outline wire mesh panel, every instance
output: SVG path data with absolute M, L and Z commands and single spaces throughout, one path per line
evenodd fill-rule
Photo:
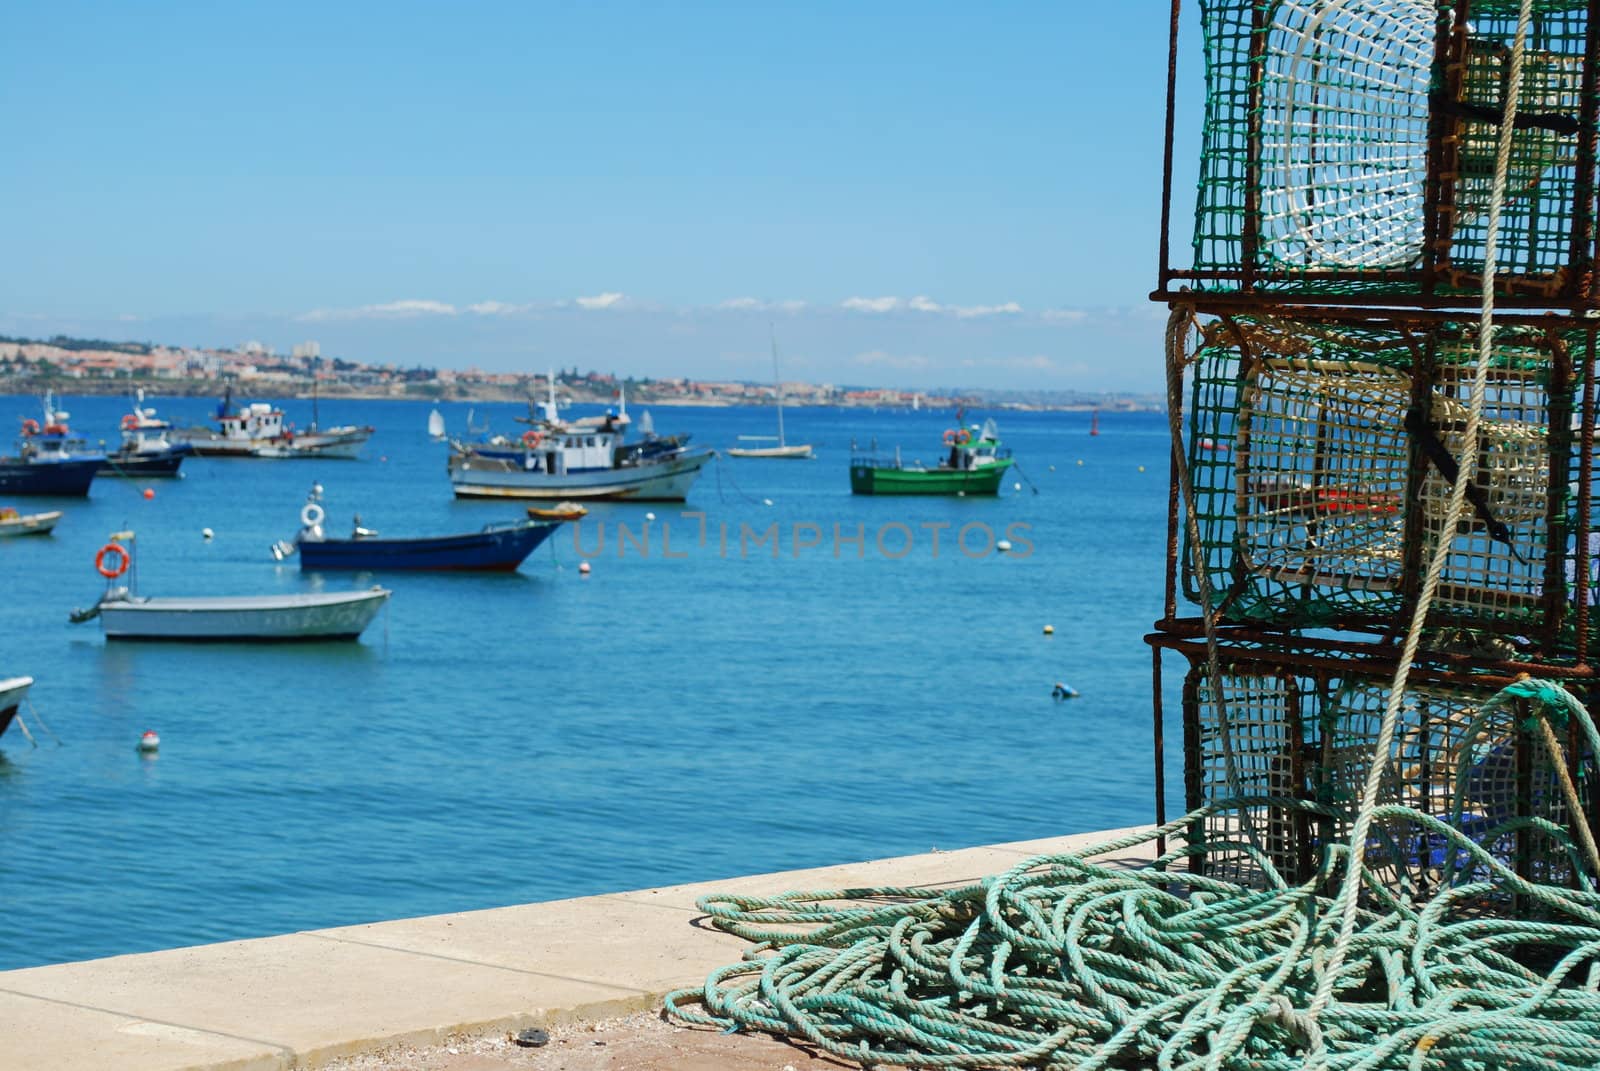
M 1570 425 L 1575 377 L 1562 339 L 1537 330 L 1505 328 L 1498 334 L 1465 515 L 1452 534 L 1442 528 L 1463 445 L 1476 331 L 1447 324 L 1341 323 L 1233 316 L 1205 327 L 1197 357 L 1187 453 L 1196 493 L 1196 517 L 1212 608 L 1227 620 L 1296 628 L 1338 625 L 1386 630 L 1401 612 L 1435 546 L 1448 535 L 1451 547 L 1433 609 L 1437 621 L 1553 638 L 1571 586 L 1559 548 L 1565 545 L 1573 445 Z M 1188 554 L 1183 559 L 1185 593 L 1199 603 L 1203 594 Z
M 1270 883 L 1272 874 L 1296 883 L 1317 875 L 1325 847 L 1348 842 L 1368 775 L 1388 695 L 1390 675 L 1375 662 L 1353 659 L 1337 670 L 1285 651 L 1277 658 L 1270 652 L 1225 650 L 1220 692 L 1214 687 L 1203 656 L 1193 656 L 1184 687 L 1188 807 L 1227 802 L 1237 804 L 1204 819 L 1190 837 L 1206 845 L 1200 861 L 1206 873 L 1249 884 Z M 1444 823 L 1539 880 L 1563 882 L 1571 878 L 1571 839 L 1561 833 L 1573 820 L 1558 781 L 1557 761 L 1570 764 L 1584 809 L 1592 811 L 1594 758 L 1582 749 L 1556 756 L 1547 749 L 1529 709 L 1507 706 L 1486 714 L 1481 708 L 1494 689 L 1467 681 L 1443 683 L 1436 679 L 1407 691 L 1380 783 L 1377 805 L 1404 807 Z M 1463 854 L 1449 854 L 1446 836 L 1421 819 L 1388 815 L 1373 823 L 1367 842 L 1368 864 L 1393 891 L 1419 890 L 1475 874 L 1479 865 Z M 1284 799 L 1317 803 L 1315 814 L 1284 806 Z
M 1572 243 L 1593 210 L 1580 196 L 1583 67 L 1587 48 L 1587 4 L 1539 3 L 1526 40 L 1506 196 L 1497 239 L 1497 282 L 1502 290 L 1556 297 L 1573 290 L 1572 260 L 1585 254 Z M 1469 24 L 1454 36 L 1446 71 L 1452 135 L 1439 143 L 1444 195 L 1441 260 L 1448 280 L 1462 287 L 1481 287 L 1488 208 L 1518 12 L 1517 3 L 1473 3 Z
M 1438 0 L 1200 0 L 1207 88 L 1192 269 L 1175 273 L 1206 290 L 1252 289 L 1290 295 L 1469 293 L 1479 284 L 1499 122 L 1503 113 L 1517 5 L 1503 2 L 1442 2 Z M 1588 54 L 1587 4 L 1581 0 L 1536 0 L 1533 30 L 1525 46 L 1516 135 L 1500 238 L 1498 280 L 1504 292 L 1586 301 L 1587 283 L 1573 267 L 1590 261 L 1593 176 L 1593 115 L 1581 106 L 1582 75 Z

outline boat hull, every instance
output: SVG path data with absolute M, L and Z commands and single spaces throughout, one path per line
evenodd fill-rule
M 679 456 L 644 466 L 554 475 L 525 471 L 505 460 L 475 456 L 452 459 L 450 474 L 456 498 L 620 499 L 636 501 L 684 501 L 699 472 L 713 455 L 710 451 Z
M 208 429 L 191 429 L 182 433 L 184 442 L 201 456 L 230 458 L 284 457 L 353 460 L 358 459 L 362 448 L 373 432 L 372 428 L 360 427 L 265 438 L 249 438 L 229 437 Z
M 15 717 L 31 686 L 34 682 L 32 677 L 19 677 L 0 680 L 0 734 L 4 733 Z
M 390 595 L 387 589 L 377 588 L 366 591 L 278 596 L 125 599 L 101 603 L 98 613 L 106 639 L 166 640 L 195 642 L 218 641 L 278 642 L 356 639 L 376 615 Z
M 98 475 L 131 478 L 177 478 L 180 474 L 180 467 L 184 458 L 195 452 L 186 445 L 173 447 L 170 451 L 144 454 L 110 454 L 98 471 Z
M 813 448 L 808 444 L 765 448 L 731 448 L 726 451 L 730 457 L 750 459 L 814 459 Z
M 911 469 L 851 465 L 851 493 L 863 495 L 997 495 L 1006 471 L 1014 463 L 1008 458 L 1002 458 L 994 463 L 973 470 Z
M 505 571 L 515 571 L 525 558 L 548 538 L 560 525 L 552 523 L 528 523 L 491 528 L 477 533 L 418 539 L 380 539 L 305 541 L 298 545 L 301 568 L 307 570 Z
M 63 514 L 60 510 L 40 513 L 9 518 L 0 518 L 0 538 L 30 535 L 49 535 Z
M 105 459 L 100 455 L 88 458 L 47 462 L 26 462 L 16 458 L 0 459 L 0 494 L 9 495 L 72 497 L 86 497 L 95 476 Z

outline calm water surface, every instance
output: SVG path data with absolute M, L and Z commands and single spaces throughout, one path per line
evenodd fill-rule
M 1091 439 L 1088 414 L 997 414 L 1002 434 L 1040 494 L 1007 486 L 1001 499 L 861 499 L 849 495 L 847 461 L 851 439 L 933 461 L 950 414 L 798 409 L 786 414 L 789 438 L 817 444 L 816 462 L 714 461 L 686 504 L 599 505 L 576 531 L 561 532 L 511 576 L 317 576 L 270 559 L 270 543 L 292 536 L 308 485 L 324 483 L 331 531 L 343 535 L 353 514 L 387 534 L 438 534 L 517 516 L 519 506 L 452 499 L 442 446 L 426 438 L 427 404 L 328 401 L 322 422 L 376 425 L 363 462 L 186 461 L 186 479 L 138 485 L 102 477 L 50 538 L 0 541 L 0 675 L 35 675 L 34 705 L 63 744 L 40 732 L 37 750 L 13 727 L 0 742 L 0 968 L 1090 830 L 1147 821 L 1152 813 L 1150 657 L 1140 638 L 1160 613 L 1166 443 L 1161 415 L 1104 415 Z M 359 643 L 295 646 L 105 644 L 96 625 L 68 625 L 67 612 L 99 596 L 94 550 L 117 528 L 137 530 L 141 592 L 154 595 L 270 593 L 386 584 L 392 603 Z M 771 410 L 656 408 L 655 425 L 718 448 L 771 429 Z M 92 439 L 113 437 L 124 401 L 66 397 L 75 431 Z M 970 552 L 1007 533 L 1031 555 L 963 555 L 953 539 L 965 525 Z M 477 420 L 514 435 L 519 405 L 476 405 Z M 162 414 L 183 424 L 205 418 L 203 400 L 154 400 Z M 0 430 L 37 413 L 34 399 L 0 397 Z M 146 728 L 162 735 L 159 757 L 140 757 L 134 745 Z M 779 551 L 739 539 L 778 525 Z M 464 429 L 468 405 L 441 406 L 453 433 Z M 1082 699 L 1052 702 L 1054 681 L 1075 685 Z M 310 402 L 287 404 L 290 419 L 309 423 Z

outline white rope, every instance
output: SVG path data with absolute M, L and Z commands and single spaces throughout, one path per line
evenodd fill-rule
M 1521 0 L 1519 17 L 1511 51 L 1510 69 L 1487 219 L 1477 361 L 1471 389 L 1468 415 L 1461 448 L 1466 463 L 1460 464 L 1438 540 L 1412 616 L 1366 776 L 1359 809 L 1348 842 L 1349 857 L 1332 911 L 1339 916 L 1339 931 L 1307 1015 L 1314 1024 L 1330 1002 L 1353 937 L 1368 834 L 1390 754 L 1413 660 L 1419 647 L 1423 626 L 1451 551 L 1451 543 L 1464 510 L 1466 490 L 1478 467 L 1469 460 L 1476 457 L 1493 342 L 1494 285 L 1500 216 L 1508 177 L 1527 32 L 1531 18 L 1532 0 Z M 1330 1057 L 1324 1044 L 1313 1045 L 1305 1067 L 1312 1071 L 1325 1065 Z

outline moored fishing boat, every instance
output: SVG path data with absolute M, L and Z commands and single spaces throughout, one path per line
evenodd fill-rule
M 272 551 L 279 560 L 298 551 L 302 570 L 513 571 L 560 526 L 553 522 L 517 521 L 485 525 L 480 531 L 432 537 L 384 538 L 376 531 L 362 527 L 360 516 L 354 518 L 352 537 L 345 539 L 327 539 L 323 529 L 325 513 L 320 500 L 321 486 L 315 488 L 301 512 L 302 527 L 294 541 L 276 544 Z
M 96 568 L 107 581 L 107 589 L 98 602 L 88 610 L 75 610 L 69 618 L 76 624 L 99 617 L 106 639 L 281 642 L 289 641 L 354 640 L 372 621 L 392 593 L 381 587 L 345 592 L 322 592 L 247 596 L 139 597 L 132 583 L 125 587 L 117 583 L 133 563 L 133 532 L 116 533 L 96 556 Z
M 121 419 L 122 444 L 116 451 L 108 455 L 98 474 L 125 477 L 177 477 L 183 459 L 195 452 L 189 443 L 172 443 L 166 436 L 173 426 L 168 422 L 157 418 L 155 409 L 144 407 L 144 395 L 142 389 L 136 393 L 132 410 Z
M 34 682 L 32 677 L 23 676 L 0 680 L 0 734 L 4 733 L 16 716 L 21 704 L 26 698 L 29 690 Z
M 0 509 L 0 538 L 14 536 L 50 534 L 62 515 L 62 511 L 50 511 L 33 514 L 22 514 L 14 508 L 6 507 Z
M 532 426 L 519 440 L 498 439 L 479 444 L 453 443 L 448 469 L 455 496 L 466 498 L 626 499 L 644 501 L 683 501 L 702 468 L 715 455 L 711 450 L 691 451 L 687 436 L 658 437 L 650 430 L 639 441 L 625 442 L 625 430 L 629 422 L 625 403 L 601 416 L 570 420 L 561 419 L 557 408 L 552 379 L 550 398 L 539 407 L 539 415 L 525 420 Z
M 234 407 L 229 387 L 216 413 L 217 428 L 194 427 L 174 432 L 176 439 L 189 444 L 201 456 L 238 457 L 356 459 L 362 447 L 375 430 L 369 426 L 341 426 L 324 429 L 318 427 L 315 414 L 310 428 L 300 431 L 285 423 L 283 412 L 270 404 L 258 402 Z
M 102 453 L 89 451 L 81 441 L 69 438 L 68 413 L 55 409 L 53 395 L 47 392 L 43 400 L 43 423 L 30 419 L 23 420 L 18 456 L 0 458 L 0 493 L 30 496 L 82 497 L 87 495 L 94 478 L 106 458 Z
M 917 461 L 907 464 L 903 462 L 898 447 L 892 460 L 853 452 L 850 475 L 852 493 L 866 495 L 993 495 L 998 493 L 1004 474 L 1014 463 L 1009 450 L 1002 447 L 992 418 L 980 426 L 963 427 L 958 417 L 958 426 L 945 432 L 942 446 L 948 451 L 934 468 Z

